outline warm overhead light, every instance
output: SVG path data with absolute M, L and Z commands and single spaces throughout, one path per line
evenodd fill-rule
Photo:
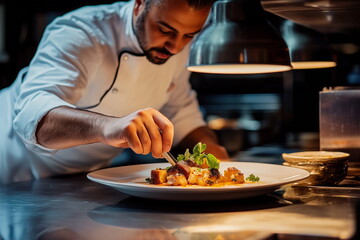
M 277 31 L 270 23 L 267 19 L 261 4 L 259 0 L 219 0 L 214 3 L 209 23 L 199 34 L 194 41 L 192 45 L 189 59 L 188 70 L 195 72 L 219 73 L 230 74 L 249 74 L 279 72 L 291 70 L 290 59 L 288 49 L 285 42 Z
M 301 61 L 303 62 L 297 61 L 293 61 L 295 62 L 292 62 L 293 69 L 308 69 L 325 68 L 329 68 L 337 66 L 335 65 L 337 64 L 333 61 Z
M 189 66 L 186 68 L 190 71 L 195 72 L 206 73 L 210 73 L 235 74 L 249 74 L 264 73 L 281 72 L 290 70 L 290 67 L 286 65 L 256 64 L 219 64 L 217 65 L 207 65 L 193 66 Z
M 289 48 L 290 53 L 291 63 L 294 69 L 305 69 L 326 68 L 335 67 L 336 63 L 333 56 L 333 51 L 330 46 L 329 42 L 328 42 L 323 34 L 319 32 L 305 27 L 288 20 L 282 20 L 280 26 L 280 31 Z

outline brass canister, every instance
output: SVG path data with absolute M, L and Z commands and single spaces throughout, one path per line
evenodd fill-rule
M 354 175 L 360 175 L 360 89 L 356 88 L 342 87 L 337 87 L 332 90 L 325 90 L 320 93 L 320 150 L 329 151 L 337 151 L 349 153 L 349 174 Z
M 284 165 L 299 168 L 306 170 L 310 173 L 309 177 L 297 183 L 303 185 L 336 185 L 342 181 L 347 176 L 348 164 L 348 160 L 349 154 L 341 152 L 315 151 L 303 151 L 305 152 L 287 153 L 282 154 L 283 159 L 285 160 Z

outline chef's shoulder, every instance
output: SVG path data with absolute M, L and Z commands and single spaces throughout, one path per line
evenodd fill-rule
M 115 2 L 117 3 L 110 4 L 87 6 L 74 10 L 56 18 L 51 22 L 47 28 L 50 31 L 61 29 L 64 34 L 69 34 L 73 31 L 83 31 L 86 35 L 104 40 L 112 38 L 111 34 L 116 34 L 116 28 L 121 28 L 124 24 L 125 18 L 125 9 L 127 9 L 128 3 L 126 2 Z
M 109 4 L 97 5 L 85 6 L 72 11 L 67 13 L 62 16 L 65 18 L 73 18 L 82 19 L 90 21 L 97 21 L 106 20 L 119 17 L 123 11 L 123 9 L 128 7 L 127 6 L 131 3 L 127 2 L 114 2 L 116 3 Z

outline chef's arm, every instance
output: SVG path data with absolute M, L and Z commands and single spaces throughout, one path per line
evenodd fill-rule
M 210 153 L 222 160 L 228 160 L 229 156 L 225 148 L 219 144 L 219 142 L 215 133 L 210 128 L 206 126 L 202 126 L 202 127 L 197 128 L 189 133 L 176 147 L 174 151 L 177 152 L 174 154 L 183 153 L 184 153 L 188 147 L 191 151 L 193 146 L 194 146 L 199 142 L 205 143 L 207 145 L 206 150 L 207 153 Z
M 173 138 L 173 126 L 171 122 L 157 110 L 149 108 L 140 110 L 120 118 L 108 116 L 88 111 L 75 109 L 67 107 L 57 107 L 48 112 L 41 120 L 38 125 L 36 132 L 37 142 L 44 147 L 52 149 L 62 149 L 90 143 L 102 142 L 112 146 L 125 148 L 129 147 L 135 152 L 139 154 L 147 154 L 151 152 L 154 157 L 161 157 L 162 152 L 169 151 L 171 147 Z

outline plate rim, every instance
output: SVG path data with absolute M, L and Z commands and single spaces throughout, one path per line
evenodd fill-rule
M 92 181 L 115 188 L 117 190 L 126 194 L 133 196 L 148 198 L 168 200 L 173 200 L 174 197 L 161 197 L 157 196 L 155 197 L 147 196 L 151 193 L 158 194 L 170 193 L 175 194 L 180 194 L 184 196 L 190 196 L 192 194 L 198 195 L 199 194 L 204 194 L 211 195 L 230 192 L 238 194 L 244 193 L 269 192 L 287 184 L 305 179 L 311 174 L 307 171 L 302 169 L 276 164 L 252 162 L 223 162 L 223 163 L 239 165 L 251 165 L 272 167 L 284 169 L 287 168 L 297 171 L 299 176 L 295 176 L 295 179 L 291 179 L 282 181 L 281 180 L 274 182 L 262 184 L 246 185 L 247 187 L 241 184 L 222 187 L 203 187 L 199 186 L 195 187 L 167 186 L 161 186 L 141 184 L 137 184 L 134 182 L 115 182 L 114 180 L 100 179 L 94 176 L 94 174 L 103 173 L 107 171 L 116 171 L 116 169 L 137 168 L 146 168 L 150 171 L 154 166 L 169 166 L 169 163 L 150 163 L 121 166 L 106 168 L 93 171 L 87 174 L 87 178 Z M 189 199 L 193 201 L 198 199 Z

